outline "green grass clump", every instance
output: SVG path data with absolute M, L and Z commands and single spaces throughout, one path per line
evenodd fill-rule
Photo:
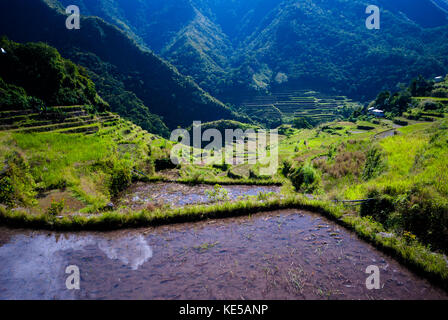
M 65 207 L 65 200 L 63 199 L 60 201 L 56 201 L 52 200 L 50 206 L 47 210 L 47 214 L 51 216 L 56 216 L 60 215 L 63 211 Z
M 216 184 L 213 188 L 212 190 L 206 190 L 205 193 L 210 201 L 212 202 L 216 202 L 225 201 L 229 200 L 228 192 L 227 189 L 224 188 L 218 184 Z
M 36 195 L 35 188 L 36 184 L 31 172 L 30 166 L 24 155 L 16 151 L 11 151 L 5 155 L 4 166 L 0 173 L 0 203 L 4 204 L 11 207 L 16 206 L 25 206 L 34 204 Z
M 293 185 L 297 191 L 301 191 L 311 193 L 317 188 L 320 181 L 319 175 L 315 169 L 308 163 L 298 168 L 289 176 Z

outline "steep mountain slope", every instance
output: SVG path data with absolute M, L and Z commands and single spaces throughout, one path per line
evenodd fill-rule
M 85 69 L 77 66 L 70 61 L 62 58 L 57 50 L 43 43 L 31 43 L 23 45 L 4 39 L 0 39 L 0 46 L 3 50 L 0 56 L 0 110 L 14 108 L 20 110 L 31 106 L 39 110 L 44 110 L 50 106 L 84 104 L 103 111 L 109 107 L 96 92 L 94 83 L 90 80 Z
M 448 13 L 448 1 L 446 0 L 433 0 L 433 4 L 434 2 L 436 6 L 437 6 L 442 10 Z
M 72 59 L 77 63 L 85 62 L 78 53 L 88 53 L 100 59 L 102 63 L 107 63 L 115 68 L 109 72 L 115 73 L 114 78 L 119 78 L 127 92 L 135 94 L 145 105 L 150 107 L 151 112 L 162 116 L 165 123 L 172 128 L 179 126 L 188 126 L 195 120 L 210 121 L 223 118 L 232 119 L 237 117 L 231 110 L 200 88 L 193 80 L 182 75 L 173 67 L 150 52 L 142 50 L 137 44 L 118 29 L 98 18 L 93 17 L 81 19 L 81 30 L 69 30 L 65 28 L 66 15 L 63 14 L 55 1 L 18 0 L 13 2 L 7 1 L 0 2 L 0 30 L 14 41 L 44 41 L 58 48 L 62 54 Z M 32 25 L 38 16 L 38 26 Z M 111 110 L 118 109 L 120 105 L 114 105 Z
M 448 16 L 446 0 L 426 0 L 416 1 L 394 0 L 379 0 L 367 2 L 362 0 L 336 0 L 332 1 L 314 0 L 143 0 L 120 1 L 116 0 L 61 0 L 64 5 L 77 3 L 89 14 L 95 14 L 120 27 L 131 36 L 167 58 L 184 73 L 190 75 L 214 94 L 224 99 L 241 92 L 273 90 L 286 87 L 319 89 L 331 93 L 342 93 L 358 99 L 369 99 L 377 90 L 394 88 L 398 83 L 405 83 L 420 73 L 427 77 L 447 73 Z M 381 9 L 381 30 L 367 30 L 365 26 L 365 10 L 368 4 L 378 4 Z
M 384 7 L 396 12 L 401 12 L 409 18 L 409 19 L 423 27 L 439 27 L 448 24 L 447 13 L 445 10 L 441 10 L 446 3 L 445 0 L 434 1 L 428 0 L 408 1 L 410 0 L 382 0 L 381 3 Z
M 289 84 L 301 86 L 311 85 L 318 89 L 333 88 L 357 97 L 369 96 L 371 91 L 394 86 L 400 82 L 405 82 L 414 76 L 420 74 L 430 75 L 443 73 L 446 68 L 446 57 L 440 50 L 446 51 L 446 47 L 441 49 L 442 39 L 447 39 L 447 28 L 433 32 L 425 30 L 388 11 L 382 13 L 382 27 L 378 32 L 365 29 L 364 22 L 366 15 L 359 14 L 365 12 L 365 6 L 357 1 L 338 1 L 339 7 L 326 1 L 304 1 L 299 4 L 294 1 L 286 1 L 278 7 L 267 25 L 261 33 L 255 33 L 246 40 L 246 61 L 253 70 L 253 79 L 266 79 L 262 84 L 271 85 L 279 72 L 287 75 Z
M 74 4 L 79 6 L 83 15 L 98 16 L 120 28 L 140 44 L 165 57 L 178 68 L 181 73 L 193 76 L 200 86 L 206 89 L 216 88 L 216 83 L 225 77 L 229 64 L 228 58 L 231 54 L 231 45 L 226 35 L 221 31 L 220 27 L 194 7 L 189 0 L 161 0 L 149 1 L 143 0 L 124 1 L 114 0 L 110 1 L 96 0 L 61 0 L 60 3 L 64 6 Z

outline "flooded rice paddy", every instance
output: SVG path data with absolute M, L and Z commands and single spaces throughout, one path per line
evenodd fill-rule
M 360 240 L 353 234 L 319 215 L 299 210 L 284 210 L 279 212 L 261 213 L 253 216 L 191 223 L 144 229 L 102 233 L 65 233 L 19 230 L 0 228 L 0 299 L 447 299 L 447 295 L 370 245 Z M 79 266 L 81 279 L 80 290 L 68 290 L 65 283 L 68 275 L 64 272 L 69 265 Z M 365 283 L 367 278 L 366 267 L 376 265 L 380 271 L 381 290 L 367 290 Z
M 137 210 L 142 209 L 149 204 L 168 205 L 175 207 L 182 207 L 187 205 L 200 204 L 204 204 L 212 202 L 205 191 L 213 191 L 213 185 L 191 185 L 176 183 L 156 183 L 152 184 L 142 183 L 136 183 L 123 193 L 116 201 L 119 206 L 122 205 Z M 229 201 L 235 201 L 246 196 L 256 196 L 260 193 L 279 193 L 281 187 L 275 186 L 259 186 L 237 185 L 222 186 L 228 193 L 228 197 Z

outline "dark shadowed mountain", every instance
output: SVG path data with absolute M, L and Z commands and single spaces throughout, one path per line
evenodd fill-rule
M 113 111 L 121 111 L 125 116 L 138 117 L 136 124 L 144 124 L 148 117 L 152 113 L 162 116 L 165 123 L 172 128 L 190 125 L 193 120 L 210 121 L 220 119 L 234 119 L 239 118 L 229 108 L 200 88 L 191 78 L 181 75 L 176 68 L 147 50 L 143 50 L 136 42 L 116 27 L 96 17 L 82 17 L 81 30 L 68 30 L 65 26 L 66 17 L 57 1 L 29 0 L 6 1 L 0 0 L 0 32 L 12 40 L 21 42 L 36 41 L 46 42 L 58 49 L 62 55 L 86 67 L 90 71 L 90 75 L 97 85 L 98 93 L 109 102 Z M 122 104 L 129 104 L 124 109 Z
M 405 83 L 420 73 L 428 77 L 446 72 L 448 47 L 440 44 L 448 42 L 446 0 L 375 0 L 369 1 L 355 0 L 133 0 L 60 0 L 63 5 L 78 4 L 85 15 L 96 15 L 117 26 L 138 42 L 161 55 L 172 63 L 184 74 L 190 75 L 203 87 L 225 101 L 239 93 L 260 91 L 272 91 L 279 87 L 310 88 L 335 93 L 343 93 L 359 99 L 370 98 L 380 89 L 393 88 L 400 83 Z M 365 10 L 368 4 L 377 4 L 381 9 L 381 30 L 367 30 L 365 26 Z
M 390 8 L 390 10 L 396 13 L 401 13 L 415 23 L 426 28 L 433 28 L 447 25 L 448 23 L 446 8 L 447 4 L 445 0 L 420 0 L 416 1 L 402 0 L 389 0 L 387 1 L 383 0 L 382 5 L 386 8 Z

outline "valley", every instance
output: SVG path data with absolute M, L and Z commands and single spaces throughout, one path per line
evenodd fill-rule
M 309 89 L 331 95 L 348 95 L 352 99 L 364 102 L 373 98 L 376 92 L 408 82 L 420 74 L 428 78 L 447 73 L 446 58 L 439 44 L 446 42 L 447 34 L 447 12 L 432 1 L 422 0 L 417 4 L 401 0 L 378 0 L 371 3 L 381 7 L 383 27 L 379 32 L 371 32 L 365 28 L 365 3 L 359 0 L 353 1 L 336 0 L 332 1 L 255 0 L 245 1 L 160 0 L 123 2 L 116 0 L 109 1 L 61 0 L 62 7 L 77 4 L 85 16 L 97 16 L 120 28 L 138 43 L 160 55 L 175 66 L 183 74 L 190 76 L 204 89 L 226 103 L 236 96 L 252 95 L 290 88 L 302 90 Z M 427 28 L 437 28 L 434 32 Z
M 100 299 L 205 300 L 448 300 L 448 48 L 448 15 L 446 0 L 412 2 L 375 0 L 381 11 L 381 28 L 373 30 L 365 27 L 365 3 L 360 0 L 246 0 L 130 0 L 17 0 L 0 5 L 0 300 L 27 299 L 95 300 Z M 66 28 L 67 4 L 80 7 L 80 28 Z M 39 25 L 31 26 L 39 16 Z

